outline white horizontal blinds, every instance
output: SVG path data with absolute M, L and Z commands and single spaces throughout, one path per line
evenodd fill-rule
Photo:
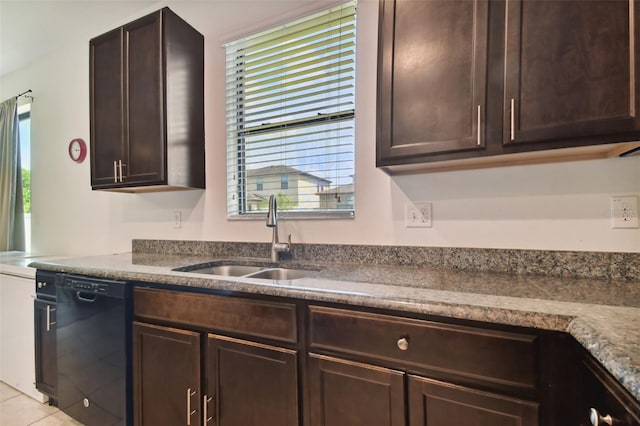
M 278 195 L 278 206 L 281 211 L 301 213 L 352 213 L 354 206 L 353 181 L 354 167 L 355 57 L 356 2 L 349 2 L 303 19 L 226 44 L 227 154 L 228 214 L 232 216 L 265 212 L 269 195 Z

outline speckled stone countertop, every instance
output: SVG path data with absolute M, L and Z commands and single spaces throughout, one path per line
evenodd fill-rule
M 179 272 L 172 269 L 190 265 L 224 259 L 219 256 L 147 253 L 134 253 L 34 262 L 30 265 L 41 269 L 100 277 L 267 295 L 381 308 L 464 319 L 569 332 L 605 366 L 636 399 L 640 400 L 640 283 L 632 280 L 555 276 L 523 275 L 501 272 L 466 271 L 430 266 L 389 265 L 337 262 L 282 262 L 289 267 L 318 270 L 304 278 L 286 281 L 214 276 L 190 272 Z M 256 259 L 229 259 L 235 264 Z M 268 259 L 257 259 L 267 265 Z

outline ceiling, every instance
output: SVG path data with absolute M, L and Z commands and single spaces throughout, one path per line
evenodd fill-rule
M 157 2 L 156 1 L 84 0 L 67 1 L 63 0 L 0 0 L 0 76 L 25 66 L 55 47 L 62 45 L 77 37 L 85 37 L 97 28 L 107 30 L 110 24 L 127 18 Z
M 113 0 L 0 0 L 0 77 L 21 68 L 56 48 L 78 39 L 88 40 L 93 37 L 164 6 L 169 6 L 176 12 L 207 37 L 213 37 L 216 42 L 225 37 L 236 36 L 242 32 L 266 26 L 300 14 L 303 11 L 311 11 L 337 2 L 334 0 Z

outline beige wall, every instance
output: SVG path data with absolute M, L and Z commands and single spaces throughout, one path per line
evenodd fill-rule
M 612 195 L 640 194 L 640 157 L 633 158 L 429 174 L 391 178 L 375 167 L 375 121 L 377 1 L 360 0 L 358 14 L 358 36 L 356 146 L 356 218 L 351 220 L 281 221 L 282 235 L 292 233 L 293 243 L 382 244 L 640 252 L 640 230 L 610 229 L 608 216 L 609 199 Z M 206 35 L 205 90 L 207 190 L 156 194 L 122 194 L 91 191 L 89 163 L 75 164 L 67 157 L 67 142 L 79 136 L 89 141 L 88 41 L 92 37 L 124 22 L 106 23 L 84 38 L 65 45 L 28 66 L 0 79 L 0 97 L 4 99 L 28 88 L 33 89 L 35 99 L 32 110 L 33 166 L 33 249 L 39 253 L 58 254 L 88 254 L 129 251 L 131 238 L 151 238 L 244 241 L 270 241 L 270 232 L 261 221 L 230 221 L 226 220 L 225 167 L 224 55 L 220 43 L 284 16 L 294 16 L 298 10 L 315 8 L 321 2 L 296 1 L 246 0 L 201 2 L 181 1 L 165 3 Z M 404 205 L 408 200 L 433 202 L 433 229 L 404 228 Z M 173 229 L 173 211 L 182 212 L 183 228 Z M 249 15 L 247 23 L 240 20 L 242 15 Z

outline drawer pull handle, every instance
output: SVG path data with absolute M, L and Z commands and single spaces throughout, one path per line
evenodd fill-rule
M 613 420 L 611 416 L 607 414 L 605 417 L 601 416 L 599 412 L 594 408 L 590 408 L 590 421 L 593 426 L 599 426 L 603 424 L 606 425 L 612 426 L 613 424 Z
M 409 346 L 409 342 L 407 338 L 403 337 L 404 338 L 400 338 L 397 342 L 397 345 L 400 350 L 404 351 L 408 350 Z

